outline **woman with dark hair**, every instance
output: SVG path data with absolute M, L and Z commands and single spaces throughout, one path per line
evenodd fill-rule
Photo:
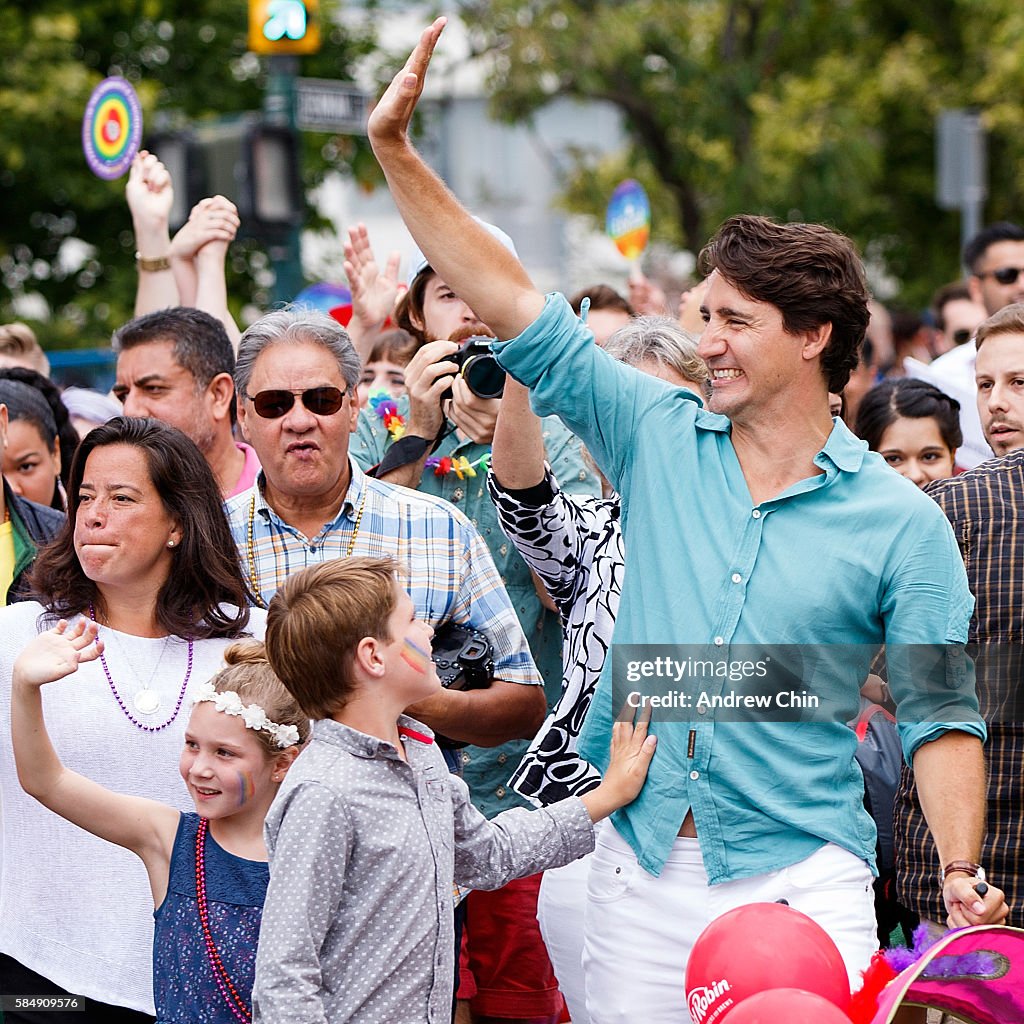
M 963 443 L 959 415 L 959 402 L 925 381 L 910 378 L 888 379 L 873 387 L 861 400 L 854 432 L 868 443 L 870 449 L 879 453 L 892 468 L 921 488 L 932 481 L 953 476 L 956 450 Z
M 22 498 L 63 512 L 65 508 L 63 484 L 61 478 L 62 459 L 55 421 L 51 410 L 42 394 L 30 385 L 8 378 L 0 370 L 0 403 L 6 406 L 8 413 L 8 428 L 7 445 L 3 453 L 2 473 L 16 495 Z
M 70 414 L 63 401 L 60 389 L 46 376 L 30 368 L 18 366 L 0 368 L 0 381 L 5 379 L 19 382 L 30 386 L 39 392 L 51 411 L 56 430 L 56 437 L 59 443 L 59 473 L 62 487 L 66 487 L 73 457 L 78 445 L 80 437 L 71 420 Z M 63 511 L 65 506 L 61 495 L 62 504 L 58 507 Z
M 73 461 L 68 485 L 68 522 L 51 544 L 40 551 L 32 577 L 35 601 L 0 610 L 0 734 L 8 732 L 12 665 L 24 643 L 62 618 L 72 625 L 84 618 L 97 622 L 103 655 L 47 689 L 44 700 L 51 733 L 67 766 L 109 788 L 184 808 L 186 794 L 172 766 L 182 749 L 189 694 L 221 668 L 223 649 L 248 631 L 262 637 L 266 617 L 250 608 L 215 477 L 194 443 L 178 430 L 155 420 L 118 417 L 88 433 Z M 19 787 L 9 745 L 0 744 L 0 824 L 4 854 L 0 888 L 0 992 L 86 996 L 86 1015 L 74 1013 L 74 1021 L 133 1021 L 153 1013 L 151 976 L 152 902 L 145 871 L 135 856 L 74 827 L 33 801 Z M 62 1016 L 13 1013 L 8 1022 L 60 1021 Z

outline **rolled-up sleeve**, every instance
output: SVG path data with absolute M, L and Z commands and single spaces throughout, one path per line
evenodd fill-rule
M 984 741 L 988 732 L 979 710 L 973 665 L 965 650 L 974 603 L 960 551 L 947 520 L 926 507 L 907 530 L 917 539 L 893 575 L 881 604 L 886 626 L 886 654 L 889 684 L 898 706 L 898 726 L 905 759 L 911 765 L 917 748 L 949 731 L 963 731 Z

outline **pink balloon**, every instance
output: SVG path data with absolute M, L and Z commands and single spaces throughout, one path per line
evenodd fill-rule
M 763 992 L 743 1000 L 728 1014 L 729 1024 L 850 1024 L 849 1018 L 833 1004 L 821 996 L 814 993 L 792 988 L 782 988 Z
M 838 949 L 823 928 L 806 915 L 784 904 L 756 903 L 733 909 L 712 922 L 699 936 L 688 959 L 686 971 L 687 1007 L 695 1024 L 716 1024 L 728 1017 L 730 1024 L 737 1006 L 756 994 L 780 988 L 790 988 L 814 993 L 844 1012 L 850 1003 L 849 977 Z

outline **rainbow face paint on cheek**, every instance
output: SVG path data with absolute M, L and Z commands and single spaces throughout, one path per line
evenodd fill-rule
M 238 772 L 239 792 L 238 806 L 241 807 L 255 795 L 255 783 L 251 772 Z
M 401 658 L 414 670 L 422 674 L 426 674 L 430 665 L 431 655 L 429 650 L 424 650 L 407 638 L 404 638 Z

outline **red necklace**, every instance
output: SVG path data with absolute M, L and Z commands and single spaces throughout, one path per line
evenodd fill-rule
M 197 905 L 208 957 L 218 988 L 235 1017 L 242 1021 L 251 1022 L 252 1018 L 251 1011 L 246 1003 L 240 996 L 229 977 L 214 943 L 209 925 L 206 892 L 205 865 L 205 840 L 208 827 L 208 819 L 201 817 L 196 835 L 195 852 Z

